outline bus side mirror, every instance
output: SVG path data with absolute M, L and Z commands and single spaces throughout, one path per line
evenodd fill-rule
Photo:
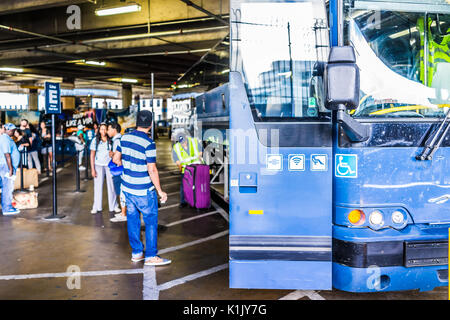
M 343 106 L 348 110 L 352 110 L 358 107 L 359 103 L 360 81 L 360 77 L 359 70 L 356 64 L 356 59 L 353 47 L 349 46 L 345 46 L 341 47 L 332 47 L 330 53 L 328 63 L 325 68 L 324 80 L 325 96 L 325 105 L 328 110 L 337 110 Z

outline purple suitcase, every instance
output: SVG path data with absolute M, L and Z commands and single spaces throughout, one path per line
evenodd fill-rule
M 185 199 L 188 204 L 192 207 L 199 209 L 203 209 L 211 207 L 210 190 L 210 169 L 208 165 L 200 164 L 193 164 L 185 167 L 183 182 L 183 190 Z

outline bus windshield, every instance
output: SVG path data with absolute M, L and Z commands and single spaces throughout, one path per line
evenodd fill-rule
M 361 76 L 361 86 L 360 105 L 353 114 L 356 117 L 410 117 L 414 118 L 437 117 L 443 117 L 450 105 L 450 4 L 444 3 L 437 5 L 442 0 L 436 0 L 432 2 L 425 0 L 416 1 L 414 6 L 409 8 L 402 1 L 394 2 L 381 1 L 376 4 L 372 1 L 370 5 L 363 5 L 369 1 L 358 0 L 348 4 L 346 15 L 346 31 L 347 40 L 355 49 L 357 56 L 357 62 Z
M 325 120 L 330 122 L 330 113 L 323 107 L 323 87 L 322 72 L 324 63 L 328 59 L 329 45 L 326 10 L 323 0 L 295 1 L 285 1 L 271 2 L 267 1 L 231 0 L 231 45 L 232 49 L 231 66 L 231 71 L 241 72 L 255 121 Z

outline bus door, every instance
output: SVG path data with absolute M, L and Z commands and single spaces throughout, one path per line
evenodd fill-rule
M 323 99 L 322 70 L 329 53 L 329 39 L 324 1 L 315 0 L 303 1 L 263 1 L 231 0 L 231 21 L 230 128 L 229 136 L 230 146 L 230 288 L 295 289 L 331 289 L 332 171 L 332 134 L 331 113 L 324 108 Z

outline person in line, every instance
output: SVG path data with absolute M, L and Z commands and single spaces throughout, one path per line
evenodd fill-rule
M 84 133 L 85 126 L 81 124 L 79 126 L 78 124 L 76 135 L 81 142 L 81 145 L 77 147 L 77 152 L 79 152 L 79 158 L 78 162 L 79 170 L 82 171 L 86 170 L 86 167 L 83 166 L 84 152 L 85 147 L 87 140 L 87 139 L 85 132 Z
M 24 131 L 20 129 L 16 129 L 15 131 L 14 129 L 14 136 L 15 142 L 19 152 L 25 152 L 30 145 L 29 139 L 27 137 L 25 131 Z
M 29 121 L 27 119 L 23 119 L 20 121 L 20 125 L 19 129 L 25 132 L 25 138 L 29 140 L 30 146 L 32 142 L 32 136 L 31 131 L 29 127 Z
M 11 138 L 14 134 L 16 127 L 14 124 L 8 123 L 4 125 L 4 133 L 0 135 L 0 178 L 2 186 L 2 194 L 1 198 L 2 210 L 2 214 L 6 216 L 19 214 L 20 210 L 14 208 L 12 204 L 14 187 L 15 173 L 18 167 L 20 159 L 20 155 L 15 143 Z
M 39 132 L 39 136 L 42 142 L 41 153 L 45 159 L 46 156 L 47 158 L 47 169 L 50 173 L 52 170 L 52 159 L 53 155 L 52 150 L 52 140 L 51 133 L 49 129 L 46 125 L 45 121 L 41 121 L 40 126 Z
M 90 156 L 91 164 L 91 170 L 94 181 L 94 200 L 93 207 L 90 214 L 95 214 L 102 211 L 103 184 L 106 177 L 108 196 L 108 203 L 110 212 L 120 213 L 121 211 L 117 203 L 117 199 L 111 173 L 108 165 L 111 159 L 109 151 L 112 150 L 111 142 L 107 134 L 107 124 L 102 123 L 99 128 L 99 132 L 96 137 L 92 141 L 90 147 L 91 152 Z
M 27 153 L 30 146 L 29 140 L 24 130 L 19 129 L 15 129 L 13 134 L 15 141 L 16 147 L 17 147 L 20 154 L 20 159 L 19 164 L 20 164 L 24 167 L 28 167 L 28 158 Z
M 113 175 L 113 179 L 115 191 L 119 198 L 122 212 L 119 214 L 117 214 L 109 221 L 114 222 L 120 222 L 127 221 L 126 212 L 126 206 L 124 196 L 121 192 L 121 187 L 122 179 L 121 175 Z M 118 123 L 114 122 L 108 125 L 108 132 L 107 130 L 108 135 L 112 140 L 112 151 L 109 152 L 112 159 L 117 151 L 117 147 L 119 146 L 121 137 L 122 137 L 121 133 L 121 127 Z
M 131 259 L 134 263 L 145 259 L 145 265 L 166 265 L 171 263 L 171 260 L 165 259 L 157 255 L 158 208 L 158 195 L 160 196 L 163 203 L 167 201 L 167 194 L 161 189 L 159 176 L 156 164 L 156 146 L 153 140 L 147 136 L 152 126 L 152 113 L 147 110 L 138 112 L 136 121 L 137 129 L 129 133 L 123 135 L 121 139 L 113 160 L 118 166 L 123 165 L 124 171 L 122 177 L 122 191 L 125 195 L 127 210 L 127 226 L 130 245 L 132 249 L 132 255 Z M 144 248 L 141 238 L 141 222 L 140 215 L 142 213 L 145 226 L 146 249 L 144 255 Z
M 173 160 L 177 165 L 181 173 L 180 196 L 180 202 L 179 207 L 182 208 L 187 206 L 184 196 L 183 183 L 184 172 L 187 165 L 194 164 L 202 163 L 202 146 L 198 139 L 187 136 L 185 133 L 179 133 L 177 136 L 177 140 L 178 142 L 174 144 L 172 152 L 172 156 Z
M 28 123 L 28 128 L 30 129 L 31 135 L 31 144 L 28 151 L 28 169 L 31 169 L 33 166 L 33 162 L 38 172 L 38 174 L 41 174 L 41 164 L 39 159 L 38 150 L 40 146 L 41 142 L 39 137 L 36 131 L 34 126 Z

